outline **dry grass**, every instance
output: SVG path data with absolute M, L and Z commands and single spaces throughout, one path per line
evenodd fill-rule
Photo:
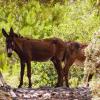
M 100 100 L 100 79 L 95 79 L 97 80 L 94 80 L 90 82 L 90 86 L 92 93 L 92 95 L 93 99 L 91 100 Z

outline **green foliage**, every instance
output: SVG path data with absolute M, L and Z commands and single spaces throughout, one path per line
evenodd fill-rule
M 72 3 L 71 3 L 67 0 L 62 0 L 65 2 L 61 3 L 60 4 L 59 0 L 48 0 L 51 2 L 47 2 L 46 5 L 44 3 L 40 2 L 38 2 L 42 0 L 0 0 L 0 29 L 5 28 L 8 32 L 11 26 L 12 27 L 14 28 L 15 32 L 19 33 L 24 36 L 26 36 L 30 38 L 37 38 L 58 37 L 62 39 L 67 41 L 70 40 L 84 42 L 89 42 L 91 38 L 92 33 L 97 30 L 99 29 L 100 21 L 100 17 L 98 14 L 98 9 L 96 6 L 96 0 L 78 0 Z M 32 73 L 33 85 L 35 86 L 50 85 L 54 85 L 57 79 L 56 73 L 53 66 L 50 62 L 46 62 L 48 63 L 32 63 Z M 11 59 L 7 59 L 5 52 L 5 45 L 4 39 L 1 32 L 0 33 L 0 69 L 5 73 L 9 73 L 7 75 L 3 74 L 7 77 L 5 77 L 10 84 L 14 84 L 15 82 L 10 80 L 13 80 L 14 78 L 18 80 L 20 67 L 18 60 L 19 62 L 19 60 L 15 53 Z M 72 75 L 71 79 L 72 79 L 71 83 L 76 87 L 80 80 L 81 81 L 83 73 L 80 71 L 75 70 L 71 70 Z M 26 86 L 27 79 L 25 74 L 25 83 L 24 83 Z M 76 73 L 78 74 L 76 76 L 75 72 Z M 79 79 L 76 78 L 78 77 Z
M 84 73 L 83 74 L 84 71 L 82 67 L 73 65 L 69 72 L 69 83 L 71 87 L 77 87 L 78 85 L 82 83 L 82 80 Z
M 32 75 L 33 73 L 32 77 L 33 81 L 34 79 L 33 86 L 37 87 L 35 86 L 44 86 L 45 85 L 50 86 L 54 86 L 55 83 L 57 79 L 57 76 L 55 70 L 53 66 L 53 64 L 45 62 L 46 63 L 38 63 L 34 62 L 36 63 L 32 63 Z

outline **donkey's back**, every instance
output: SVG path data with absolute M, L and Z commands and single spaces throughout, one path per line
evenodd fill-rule
M 27 39 L 23 38 L 25 39 L 20 38 L 19 41 L 23 43 L 22 45 L 21 45 L 23 50 L 22 50 L 24 55 L 27 57 L 25 58 L 27 58 L 34 61 L 45 61 L 57 56 L 58 57 L 61 59 L 63 58 L 60 56 L 63 56 L 64 50 L 65 46 L 64 48 L 64 43 L 61 39 L 57 38 L 42 39 L 41 40 L 35 39 Z M 18 39 L 16 40 L 18 41 Z

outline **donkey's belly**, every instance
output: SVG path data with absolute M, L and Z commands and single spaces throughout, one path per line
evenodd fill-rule
M 48 46 L 46 42 L 44 46 L 44 44 L 39 45 L 41 44 L 36 45 L 38 46 L 33 46 L 31 54 L 32 54 L 32 60 L 35 61 L 46 61 L 53 57 L 55 54 L 55 45 L 51 45 L 49 42 Z
M 51 56 L 49 57 L 37 56 L 35 56 L 31 59 L 34 61 L 42 62 L 50 60 L 52 57 Z
M 50 60 L 53 56 L 54 54 L 50 52 L 46 53 L 48 52 L 43 53 L 45 52 L 41 53 L 36 53 L 32 55 L 32 60 L 35 61 L 39 61 L 40 62 Z
M 50 60 L 50 58 L 46 59 L 43 59 L 39 58 L 41 59 L 34 58 L 36 59 L 32 59 L 32 61 L 43 62 Z

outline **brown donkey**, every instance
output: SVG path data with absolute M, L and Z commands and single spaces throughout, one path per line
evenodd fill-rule
M 23 84 L 23 78 L 25 66 L 25 62 L 27 65 L 27 74 L 29 81 L 29 87 L 33 86 L 32 85 L 31 80 L 31 61 L 37 61 L 41 62 L 45 61 L 50 60 L 52 61 L 54 65 L 58 75 L 58 78 L 56 86 L 59 87 L 57 86 L 62 86 L 63 84 L 63 72 L 62 68 L 61 63 L 64 59 L 65 49 L 64 42 L 60 39 L 56 38 L 44 39 L 39 40 L 37 39 L 28 39 L 24 37 L 19 36 L 14 32 L 12 28 L 11 27 L 9 34 L 9 36 L 6 32 L 5 29 L 2 29 L 2 32 L 3 34 L 6 38 L 6 45 L 8 57 L 11 57 L 12 53 L 12 51 L 15 51 L 18 55 L 20 59 L 21 68 L 20 77 L 20 83 L 18 87 L 20 88 Z
M 76 42 L 68 41 L 70 42 L 65 42 L 66 50 L 64 62 L 64 69 L 63 67 L 64 76 L 63 76 L 65 79 L 67 88 L 69 86 L 68 81 L 68 74 L 70 67 L 74 64 L 76 60 L 82 63 L 85 61 L 85 55 L 84 50 L 87 46 L 87 44 L 83 44 Z

